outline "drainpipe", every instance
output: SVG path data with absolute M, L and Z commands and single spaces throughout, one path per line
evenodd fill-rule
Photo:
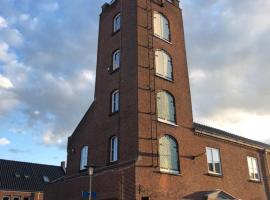
M 266 185 L 268 186 L 267 191 L 270 191 L 270 178 L 269 180 L 270 176 L 270 165 L 268 155 L 270 154 L 268 154 L 269 152 L 266 148 L 265 151 L 265 155 L 266 169 L 266 177 L 265 177 L 268 184 Z M 267 196 L 268 200 L 270 200 L 270 194 L 267 194 Z

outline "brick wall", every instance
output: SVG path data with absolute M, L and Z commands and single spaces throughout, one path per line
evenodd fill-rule
M 2 191 L 4 190 L 0 191 L 0 199 L 2 200 L 4 196 L 5 198 L 6 196 L 10 197 L 10 200 L 12 200 L 14 196 L 15 197 L 20 197 L 20 200 L 24 200 L 24 198 L 31 198 L 28 200 L 43 200 L 43 192 L 31 192 L 15 191 Z

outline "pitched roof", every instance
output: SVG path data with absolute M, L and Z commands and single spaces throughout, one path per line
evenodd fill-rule
M 227 132 L 222 130 L 211 127 L 197 123 L 192 124 L 194 125 L 195 130 L 196 130 L 200 131 L 205 132 L 214 136 L 220 136 L 228 139 L 232 139 L 236 141 L 236 142 L 240 142 L 245 143 L 250 145 L 254 145 L 259 147 L 264 148 L 270 149 L 270 145 L 268 144 L 253 140 L 243 137 Z
M 207 200 L 238 200 L 238 199 L 229 194 L 224 191 L 218 189 L 216 190 L 207 192 L 205 195 L 206 198 L 207 196 Z
M 45 165 L 41 164 L 30 163 L 14 161 L 4 160 L 0 159 L 0 190 L 24 191 L 43 191 L 47 183 L 45 180 L 47 176 L 50 181 L 60 177 L 64 175 L 64 171 L 63 171 L 62 167 L 58 166 Z

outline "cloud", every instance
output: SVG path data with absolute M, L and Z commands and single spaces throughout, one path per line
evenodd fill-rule
M 19 154 L 32 152 L 29 150 L 23 150 L 15 148 L 12 148 L 8 149 L 8 151 L 14 154 Z
M 0 29 L 3 28 L 7 28 L 8 26 L 8 25 L 5 19 L 1 16 L 0 17 Z
M 47 132 L 43 134 L 42 139 L 43 143 L 46 145 L 63 145 L 64 140 L 63 139 L 60 135 L 55 134 L 50 131 L 47 131 Z
M 41 7 L 44 11 L 53 12 L 59 9 L 59 4 L 56 2 L 51 2 L 49 3 L 45 3 L 41 5 Z
M 8 144 L 12 143 L 6 138 L 0 138 L 0 146 L 10 145 Z
M 13 88 L 14 87 L 11 81 L 7 78 L 0 74 L 0 90 L 2 88 L 6 89 Z
M 106 1 L 95 0 L 90 3 L 84 0 L 49 1 L 45 0 L 35 1 L 21 1 L 19 5 L 15 5 L 10 1 L 1 2 L 0 9 L 3 13 L 3 18 L 6 24 L 4 28 L 0 28 L 0 74 L 11 82 L 12 86 L 0 92 L 0 117 L 7 116 L 7 112 L 18 113 L 23 116 L 25 122 L 22 126 L 27 130 L 32 129 L 36 130 L 35 135 L 43 145 L 64 147 L 67 137 L 71 134 L 89 106 L 93 98 L 94 90 L 98 28 L 98 18 L 101 4 Z M 210 124 L 214 123 L 223 128 L 234 127 L 237 133 L 250 137 L 251 133 L 241 127 L 246 127 L 250 119 L 255 120 L 259 127 L 268 118 L 270 111 L 270 101 L 269 86 L 270 68 L 267 64 L 270 50 L 269 25 L 270 18 L 269 13 L 270 6 L 268 2 L 263 0 L 254 1 L 248 0 L 236 2 L 232 0 L 220 1 L 212 0 L 182 1 L 183 9 L 188 59 L 190 71 L 191 88 L 195 121 L 205 121 Z M 11 121 L 9 127 L 13 127 Z
M 203 122 L 207 122 L 223 128 L 233 130 L 238 134 L 256 139 L 255 135 L 260 133 L 258 139 L 265 138 L 266 122 L 270 120 L 270 78 L 270 68 L 269 64 L 270 40 L 269 36 L 270 30 L 270 13 L 269 15 L 270 4 L 268 1 L 260 0 L 255 3 L 251 0 L 234 2 L 233 0 L 221 1 L 210 0 L 204 1 L 182 1 L 183 8 L 186 42 L 191 84 L 191 88 L 194 116 L 195 121 Z M 253 130 L 248 132 L 248 127 Z M 249 120 L 253 118 L 253 123 Z

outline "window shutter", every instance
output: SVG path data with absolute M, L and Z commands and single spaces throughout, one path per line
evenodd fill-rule
M 154 22 L 154 34 L 161 36 L 161 17 L 159 13 L 155 12 L 154 13 L 154 20 L 153 18 Z

